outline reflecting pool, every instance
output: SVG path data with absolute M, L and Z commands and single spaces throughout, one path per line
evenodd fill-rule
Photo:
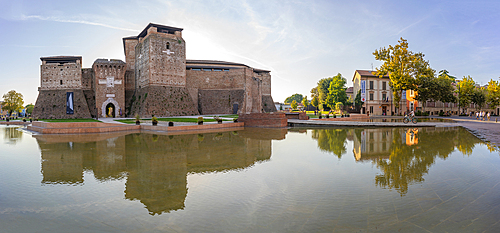
M 500 228 L 500 159 L 499 153 L 462 128 L 284 129 L 249 129 L 225 132 L 175 135 L 155 133 L 126 133 L 86 135 L 31 135 L 15 127 L 0 127 L 0 220 L 1 232 L 324 232 L 364 232 L 368 231 L 395 232 L 498 232 Z

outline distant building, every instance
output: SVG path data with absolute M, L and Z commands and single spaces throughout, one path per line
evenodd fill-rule
M 389 115 L 397 112 L 393 103 L 393 97 L 391 89 L 389 85 L 390 81 L 389 76 L 384 76 L 380 79 L 378 75 L 377 76 L 375 71 L 360 70 L 356 70 L 352 79 L 353 85 L 353 94 L 362 89 L 361 84 L 365 82 L 365 94 L 364 99 L 362 98 L 363 105 L 360 111 L 362 114 L 366 114 L 368 112 L 372 115 Z M 403 107 L 400 108 L 404 109 Z
M 347 98 L 352 100 L 353 103 L 356 96 L 353 91 L 353 87 L 348 87 L 346 90 Z

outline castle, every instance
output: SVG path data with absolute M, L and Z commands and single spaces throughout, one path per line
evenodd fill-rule
M 258 69 L 238 63 L 208 60 L 186 60 L 186 45 L 182 35 L 183 29 L 151 23 L 137 36 L 123 38 L 125 61 L 110 59 L 96 59 L 91 68 L 82 68 L 82 56 L 63 56 L 41 57 L 41 80 L 38 97 L 33 112 L 33 116 L 41 119 L 62 118 L 79 118 L 133 116 L 149 117 L 153 115 L 160 116 L 176 116 L 206 114 L 231 114 L 272 112 L 276 111 L 271 94 L 271 78 L 270 71 Z

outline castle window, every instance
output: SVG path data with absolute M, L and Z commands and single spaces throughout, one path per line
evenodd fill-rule
M 63 85 L 63 81 L 61 79 L 60 81 L 60 85 Z
M 222 71 L 224 69 L 213 69 L 213 71 Z
M 201 68 L 192 68 L 193 71 L 201 71 Z
M 168 41 L 166 44 L 166 49 L 169 50 L 170 48 L 170 43 Z

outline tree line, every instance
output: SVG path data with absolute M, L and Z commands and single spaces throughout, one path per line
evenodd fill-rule
M 13 113 L 19 113 L 24 109 L 26 109 L 26 114 L 31 114 L 33 110 L 34 106 L 33 104 L 29 104 L 25 106 L 24 105 L 23 95 L 21 93 L 14 91 L 16 90 L 11 90 L 2 96 L 3 100 L 2 105 L 2 110 L 7 111 L 8 115 L 8 116 L 12 116 Z
M 411 90 L 416 91 L 416 100 L 422 103 L 423 110 L 425 111 L 427 101 L 439 101 L 445 103 L 458 103 L 462 113 L 471 103 L 476 105 L 477 109 L 482 109 L 487 103 L 492 109 L 500 105 L 500 82 L 492 79 L 486 87 L 481 87 L 469 76 L 464 76 L 462 80 L 459 80 L 444 69 L 438 72 L 431 68 L 429 61 L 424 59 L 425 55 L 420 52 L 414 52 L 409 49 L 409 45 L 407 40 L 400 38 L 397 45 L 381 48 L 372 52 L 376 60 L 384 62 L 381 66 L 376 69 L 376 74 L 381 78 L 388 75 L 390 79 L 389 85 L 392 91 L 394 104 L 397 109 L 400 109 L 400 103 L 402 98 L 403 92 Z M 320 109 L 337 109 L 353 105 L 359 110 L 363 104 L 361 100 L 360 92 L 356 93 L 355 99 L 348 99 L 346 92 L 346 86 L 347 80 L 339 73 L 335 76 L 321 79 L 317 82 L 317 86 L 311 89 L 311 100 L 310 105 Z M 297 93 L 285 99 L 285 103 L 292 103 L 292 108 L 296 109 L 297 103 L 303 103 L 305 108 L 309 103 L 306 96 Z

